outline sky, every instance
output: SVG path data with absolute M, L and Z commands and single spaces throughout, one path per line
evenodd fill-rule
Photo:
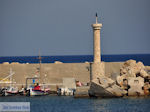
M 103 24 L 101 31 L 101 49 L 102 55 L 113 54 L 150 54 L 150 0 L 0 0 L 0 56 L 37 56 L 40 50 L 42 56 L 61 55 L 93 55 L 93 32 L 91 24 L 95 23 L 95 13 L 98 12 L 98 21 Z

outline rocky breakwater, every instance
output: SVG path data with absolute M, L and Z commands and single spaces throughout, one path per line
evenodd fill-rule
M 90 96 L 101 97 L 115 97 L 132 96 L 138 96 L 149 95 L 150 93 L 150 71 L 149 67 L 145 67 L 143 63 L 141 62 L 137 62 L 134 60 L 129 60 L 125 62 L 124 62 L 121 68 L 120 69 L 120 74 L 117 75 L 116 79 L 110 77 L 109 78 L 107 74 L 98 73 L 100 74 L 95 76 L 98 76 L 96 77 L 91 82 L 90 88 L 89 90 L 89 94 Z
M 122 88 L 118 85 L 117 85 L 116 81 L 113 80 L 105 74 L 104 69 L 100 69 L 103 67 L 99 66 L 99 70 L 100 68 L 99 72 L 93 72 L 95 71 L 91 72 L 94 73 L 91 75 L 94 75 L 94 79 L 92 80 L 90 85 L 89 94 L 90 96 L 99 97 L 121 97 L 123 96 L 128 92 Z
M 122 88 L 127 91 L 127 95 L 130 96 L 138 96 L 149 95 L 150 93 L 150 71 L 147 66 L 146 68 L 142 62 L 137 62 L 134 60 L 129 60 L 125 62 L 120 70 L 120 74 L 117 78 L 117 84 Z

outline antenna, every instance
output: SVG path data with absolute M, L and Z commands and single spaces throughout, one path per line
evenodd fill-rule
M 96 12 L 96 25 L 98 22 L 98 16 Z

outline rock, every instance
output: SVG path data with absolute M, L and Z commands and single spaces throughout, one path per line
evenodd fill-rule
M 109 78 L 105 76 L 103 76 L 99 77 L 99 78 L 92 81 L 89 92 L 90 95 L 98 97 L 119 97 L 124 96 L 127 92 L 117 85 L 116 86 L 116 82 Z
M 19 62 L 13 62 L 10 64 L 19 64 Z
M 142 87 L 144 87 L 144 79 L 140 77 L 129 77 L 128 80 L 128 84 L 130 87 L 128 91 L 128 95 L 131 96 L 140 96 L 144 95 L 144 90 L 143 92 Z
M 86 64 L 89 64 L 89 62 L 85 61 Z
M 3 64 L 9 64 L 9 62 L 3 62 Z
M 139 75 L 144 78 L 148 77 L 150 75 L 144 70 L 142 68 Z
M 145 67 L 143 63 L 142 62 L 138 62 L 137 65 L 139 67 L 141 68 L 139 69 L 145 69 Z
M 91 83 L 89 91 L 89 94 L 93 96 L 100 97 L 120 97 L 126 95 L 127 95 L 127 91 L 129 96 L 135 96 L 140 95 L 138 96 L 145 95 L 144 90 L 141 88 L 144 88 L 147 93 L 147 95 L 149 90 L 148 86 L 146 86 L 144 87 L 144 80 L 149 81 L 150 83 L 150 76 L 148 72 L 149 71 L 144 65 L 142 62 L 137 62 L 137 64 L 135 60 L 129 60 L 125 62 L 120 69 L 120 75 L 115 74 L 111 74 L 113 75 L 113 77 L 108 75 L 106 76 L 105 72 L 101 71 L 104 70 L 105 66 L 103 67 L 101 64 L 102 70 L 99 69 L 100 65 L 96 64 L 92 64 L 92 73 L 94 77 L 94 78 Z
M 121 76 L 118 76 L 117 79 L 117 83 L 122 89 L 127 90 L 128 90 L 128 81 L 129 77 L 125 75 Z
M 98 97 L 115 97 L 112 93 L 108 91 L 101 85 L 97 82 L 95 81 L 91 82 L 91 83 L 89 91 L 89 95 L 91 96 Z
M 134 66 L 136 63 L 136 61 L 134 60 L 130 60 L 126 61 L 123 65 L 123 68 L 130 66 Z
M 150 66 L 145 66 L 145 69 L 148 71 L 150 71 Z
M 55 61 L 55 64 L 61 64 L 63 63 L 59 61 Z
M 149 82 L 147 82 L 144 84 L 144 88 L 142 89 L 144 89 L 144 93 L 145 95 L 149 95 L 150 93 L 149 88 L 150 90 L 150 86 Z
M 120 74 L 123 75 L 124 75 L 124 74 L 129 76 L 130 77 L 136 77 L 137 73 L 139 75 L 141 71 L 142 75 L 142 76 L 146 76 L 146 73 L 144 71 L 145 67 L 142 62 L 135 63 L 137 62 L 134 60 L 129 60 L 125 62 L 120 70 Z
M 131 96 L 144 95 L 144 92 L 145 90 L 145 93 L 149 93 L 146 91 L 148 90 L 146 85 L 144 88 L 144 79 L 147 80 L 149 80 L 150 76 L 148 73 L 148 70 L 147 69 L 142 62 L 135 63 L 137 62 L 134 60 L 129 60 L 125 62 L 120 70 L 120 76 L 117 77 L 117 84 L 123 88 L 123 89 L 128 90 L 128 95 Z M 144 89 L 144 91 L 142 90 L 142 86 Z M 130 88 L 127 87 L 131 86 L 130 87 Z
M 121 75 L 123 76 L 117 76 L 117 85 L 118 83 L 121 87 L 121 83 L 122 84 L 124 79 L 127 79 L 127 76 L 125 75 Z

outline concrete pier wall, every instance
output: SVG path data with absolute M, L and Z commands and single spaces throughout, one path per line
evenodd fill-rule
M 81 81 L 81 82 L 86 84 L 86 83 L 90 82 L 91 71 L 90 67 L 91 68 L 89 63 L 61 63 L 55 64 L 57 63 L 53 63 L 49 64 L 42 64 L 41 71 L 42 69 L 42 74 L 41 76 L 44 82 L 46 83 L 55 84 L 62 83 L 62 78 L 67 77 L 73 77 L 77 80 Z M 34 76 L 39 74 L 37 68 L 39 68 L 39 64 L 0 64 L 0 78 L 3 78 L 9 75 L 10 67 L 15 72 L 15 76 L 14 74 L 13 77 L 14 81 L 18 84 L 25 84 L 25 81 L 26 77 L 34 77 Z M 105 71 L 106 75 L 111 75 L 114 73 L 120 74 L 120 68 L 122 64 L 122 62 L 105 62 Z
M 115 80 L 116 78 L 120 73 L 120 69 L 123 64 L 123 62 L 105 62 L 105 75 L 110 78 Z
M 89 82 L 90 78 L 90 74 L 89 65 L 88 63 L 64 63 L 56 64 L 52 63 L 54 64 L 42 64 L 41 71 L 42 69 L 42 74 L 41 76 L 45 83 L 54 83 L 54 84 L 58 83 L 62 83 L 62 78 L 67 77 L 73 77 L 78 80 L 84 83 L 85 83 Z M 21 84 L 25 83 L 25 78 L 28 77 L 34 77 L 34 76 L 39 74 L 37 69 L 39 66 L 39 64 L 0 64 L 0 78 L 3 78 L 9 75 L 10 67 L 15 73 L 15 75 L 13 75 L 13 79 L 15 79 L 15 82 Z

